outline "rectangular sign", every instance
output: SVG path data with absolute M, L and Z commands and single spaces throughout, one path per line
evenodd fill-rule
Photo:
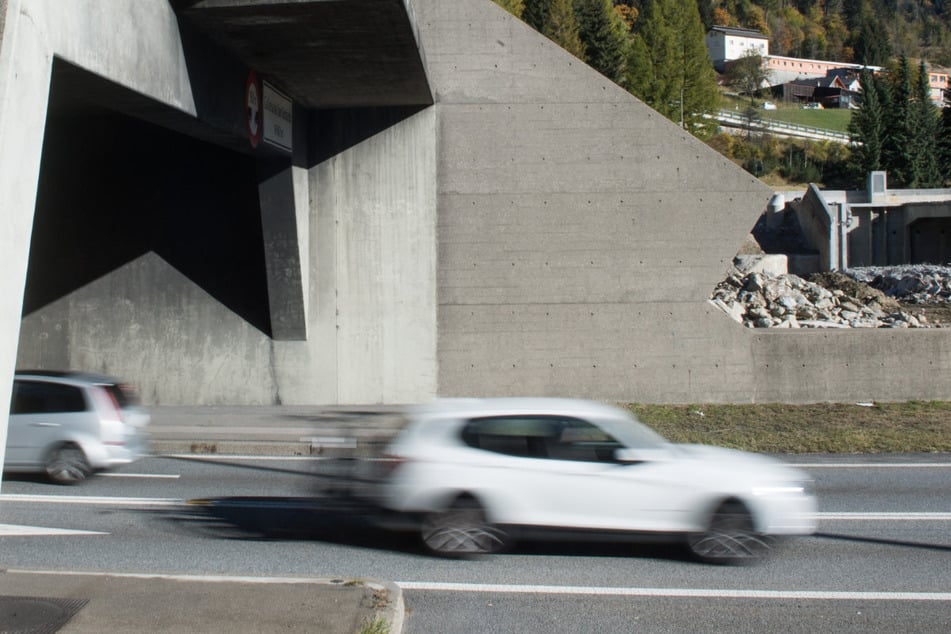
M 292 152 L 292 129 L 293 125 L 292 102 L 289 98 L 272 87 L 266 80 L 263 84 L 263 140 L 272 145 Z

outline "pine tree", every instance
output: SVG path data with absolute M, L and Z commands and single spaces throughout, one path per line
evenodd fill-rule
M 683 119 L 684 127 L 696 135 L 705 132 L 705 115 L 714 112 L 720 99 L 714 73 L 704 41 L 704 32 L 696 2 L 692 0 L 656 0 L 644 7 L 643 18 L 638 23 L 631 55 L 629 84 L 631 91 L 653 108 L 675 122 Z
M 889 183 L 899 187 L 908 187 L 913 179 L 913 171 L 915 149 L 913 145 L 913 124 L 910 111 L 911 89 L 910 69 L 907 57 L 902 54 L 897 70 L 890 74 L 891 80 L 888 85 L 891 102 L 883 109 L 886 134 L 883 141 L 882 154 L 882 166 L 888 173 Z
M 936 155 L 937 151 L 938 113 L 930 98 L 930 88 L 927 69 L 924 60 L 920 61 L 914 97 L 909 108 L 911 122 L 912 142 L 914 149 L 910 186 L 916 188 L 928 188 L 939 187 L 942 183 Z
M 942 184 L 947 184 L 951 179 L 951 107 L 944 107 L 941 112 L 937 135 L 937 148 L 938 162 L 942 180 Z
M 865 176 L 868 172 L 880 170 L 882 166 L 882 145 L 885 132 L 883 118 L 883 114 L 879 97 L 880 88 L 877 84 L 879 81 L 867 67 L 861 71 L 860 81 L 862 100 L 860 109 L 853 113 L 849 125 L 849 131 L 853 146 L 851 157 L 853 168 L 860 176 Z
M 544 32 L 549 16 L 552 3 L 552 0 L 524 0 L 524 9 L 521 18 L 538 32 Z
M 584 47 L 579 36 L 579 28 L 572 4 L 572 0 L 552 0 L 547 20 L 542 30 L 544 35 L 580 59 L 585 60 L 585 54 Z
M 628 49 L 627 29 L 618 15 L 614 12 L 611 0 L 574 0 L 573 4 L 579 27 L 579 35 L 585 51 L 585 57 L 591 66 L 616 83 L 624 85 L 626 81 L 625 67 L 629 56 Z

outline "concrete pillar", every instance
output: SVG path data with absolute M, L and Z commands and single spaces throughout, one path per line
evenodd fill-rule
M 0 43 L 0 189 L 3 193 L 3 206 L 0 212 L 0 265 L 4 271 L 0 278 L 0 373 L 0 435 L 0 465 L 4 459 L 12 381 L 15 367 L 23 298 L 47 107 L 52 60 L 52 55 L 34 22 L 22 15 L 23 3 L 19 0 L 0 0 L 0 12 L 3 28 Z
M 259 194 L 266 261 L 271 324 L 271 337 L 276 340 L 306 340 L 306 313 L 302 277 L 301 257 L 298 234 L 294 173 L 290 158 L 284 159 L 273 159 L 259 162 Z

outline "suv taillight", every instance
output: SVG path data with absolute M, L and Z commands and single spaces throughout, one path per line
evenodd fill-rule
M 100 426 L 103 443 L 109 445 L 125 445 L 125 426 L 122 411 L 115 397 L 107 387 L 96 385 L 92 391 L 100 421 Z

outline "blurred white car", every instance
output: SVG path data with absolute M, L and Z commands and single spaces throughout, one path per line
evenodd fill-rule
M 128 385 L 112 377 L 88 373 L 45 371 L 18 371 L 15 375 L 9 420 L 4 467 L 4 471 L 45 473 L 52 481 L 63 484 L 73 484 L 81 481 L 95 471 L 130 463 L 148 452 L 148 440 L 144 430 L 151 417 L 138 403 L 135 391 Z
M 621 409 L 583 400 L 502 398 L 447 400 L 408 409 L 404 426 L 385 449 L 383 458 L 371 462 L 377 470 L 375 488 L 370 488 L 377 504 L 404 517 L 412 517 L 425 545 L 436 554 L 458 556 L 501 551 L 515 535 L 535 537 L 575 535 L 645 538 L 649 536 L 682 539 L 696 557 L 704 561 L 730 563 L 761 557 L 769 550 L 772 536 L 812 534 L 816 507 L 809 476 L 768 457 L 715 447 L 671 444 Z
M 772 102 L 767 101 L 762 103 L 762 109 L 767 110 L 777 110 L 777 108 L 776 104 Z

